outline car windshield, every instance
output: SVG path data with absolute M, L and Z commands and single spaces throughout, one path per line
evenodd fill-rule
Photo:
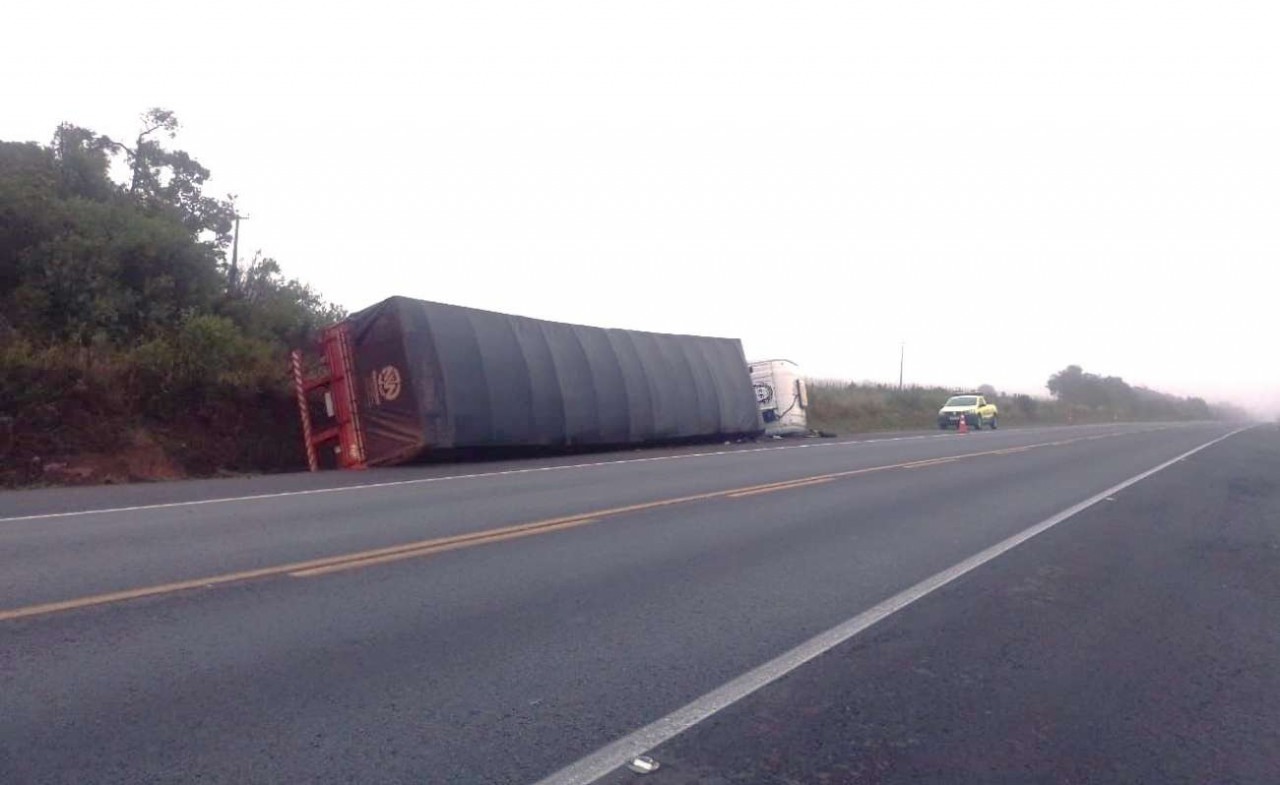
M 974 396 L 954 396 L 947 400 L 945 406 L 971 406 L 976 405 L 978 399 Z

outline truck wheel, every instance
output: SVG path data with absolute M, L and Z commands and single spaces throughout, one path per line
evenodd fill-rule
M 980 415 L 975 417 L 972 427 L 976 431 L 981 430 L 982 426 L 982 419 Z

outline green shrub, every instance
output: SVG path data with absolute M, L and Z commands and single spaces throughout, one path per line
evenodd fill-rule
M 52 145 L 0 142 L 0 482 L 42 482 L 39 467 L 142 446 L 190 472 L 298 468 L 302 460 L 293 395 L 288 382 L 287 352 L 312 340 L 318 328 L 342 318 L 344 313 L 302 282 L 285 277 L 275 260 L 257 257 L 239 270 L 227 264 L 235 205 L 203 192 L 210 172 L 184 151 L 169 149 L 156 137 L 147 141 L 146 155 L 87 129 L 65 124 L 57 128 Z M 143 126 L 177 130 L 173 113 L 158 108 L 143 115 Z M 123 168 L 129 172 L 121 183 L 111 177 Z

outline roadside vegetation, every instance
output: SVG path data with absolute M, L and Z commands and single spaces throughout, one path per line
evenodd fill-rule
M 66 123 L 55 130 L 51 144 L 0 142 L 0 484 L 83 481 L 110 481 L 298 467 L 300 461 L 295 411 L 283 359 L 288 349 L 308 342 L 318 327 L 344 315 L 300 281 L 285 277 L 275 260 L 258 256 L 239 266 L 228 258 L 236 203 L 204 192 L 210 172 L 188 153 L 169 146 L 180 126 L 173 113 L 156 108 L 144 114 L 136 137 L 124 142 Z
M 257 255 L 240 265 L 231 254 L 236 200 L 207 193 L 210 171 L 188 153 L 172 146 L 180 125 L 172 112 L 155 108 L 142 115 L 136 135 L 124 142 L 69 123 L 57 127 L 49 144 L 0 142 L 0 485 L 101 482 L 302 468 L 300 437 L 285 358 L 289 349 L 312 343 L 318 329 L 345 314 L 301 281 L 286 277 L 275 260 Z M 1235 411 L 1130 386 L 1115 377 L 1097 377 L 1073 365 L 1048 380 L 1053 400 L 981 391 L 996 400 L 1005 424 L 1197 419 L 1237 416 Z M 819 382 L 812 384 L 812 426 L 841 432 L 934 427 L 936 409 L 954 389 Z
M 1105 377 L 1085 372 L 1080 366 L 1072 365 L 1050 376 L 1046 384 L 1051 397 L 1001 393 L 988 384 L 974 390 L 926 386 L 910 386 L 900 389 L 893 385 L 822 380 L 810 380 L 810 426 L 815 429 L 846 433 L 866 431 L 937 428 L 937 411 L 950 395 L 974 391 L 997 403 L 1001 425 L 1042 424 L 1071 424 L 1134 421 L 1247 420 L 1245 411 L 1227 404 L 1210 404 L 1201 398 L 1184 398 L 1130 385 L 1117 377 Z

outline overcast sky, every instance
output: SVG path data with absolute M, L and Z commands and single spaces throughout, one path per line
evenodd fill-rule
M 136 116 L 151 105 L 175 109 L 184 126 L 176 142 L 213 170 L 212 191 L 240 195 L 243 251 L 259 249 L 351 310 L 396 294 L 577 323 L 742 338 L 749 358 L 792 357 L 813 376 L 896 382 L 900 342 L 906 342 L 906 381 L 1043 393 L 1046 376 L 1070 363 L 1163 390 L 1235 399 L 1280 411 L 1278 212 L 1280 205 L 1280 5 L 1265 2 L 879 3 L 446 3 L 74 2 L 7 7 L 0 139 L 46 141 L 64 119 L 121 138 L 136 132 Z

